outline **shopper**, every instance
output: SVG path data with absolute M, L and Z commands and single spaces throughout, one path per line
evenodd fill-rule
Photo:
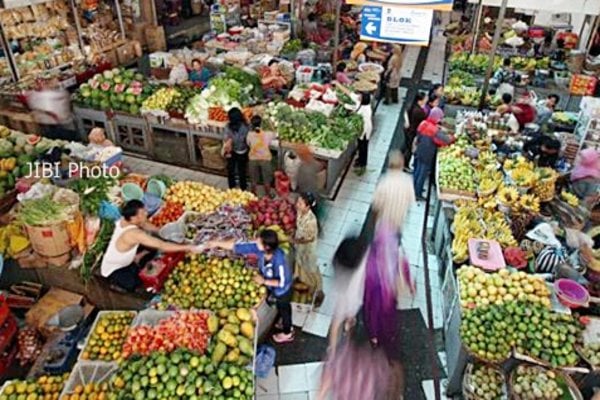
M 258 194 L 257 189 L 261 182 L 264 187 L 265 196 L 270 196 L 273 181 L 272 160 L 272 156 L 270 146 L 276 135 L 272 132 L 262 130 L 262 118 L 256 114 L 251 120 L 251 126 L 252 128 L 248 134 L 247 140 L 249 147 L 249 171 L 251 182 L 251 189 L 253 193 Z
M 314 194 L 319 193 L 320 189 L 318 174 L 322 169 L 320 164 L 314 157 L 309 147 L 305 145 L 299 145 L 296 152 L 300 161 L 297 173 L 297 179 L 296 192 L 301 193 L 309 192 Z
M 199 59 L 193 59 L 191 65 L 192 67 L 188 74 L 188 78 L 190 82 L 197 85 L 206 86 L 211 76 L 211 73 L 209 69 L 205 67 L 203 61 Z
M 295 252 L 295 277 L 310 288 L 310 292 L 314 293 L 315 307 L 319 307 L 322 303 L 324 298 L 324 294 L 322 288 L 322 277 L 318 267 L 317 258 L 317 242 L 319 230 L 316 216 L 317 198 L 311 193 L 307 192 L 301 194 L 298 198 L 296 204 L 297 215 L 296 226 L 296 230 L 294 238 Z
M 234 107 L 230 109 L 228 113 L 229 121 L 225 131 L 225 142 L 223 148 L 223 154 L 227 160 L 228 178 L 228 182 L 229 188 L 233 188 L 238 187 L 237 182 L 239 182 L 239 188 L 243 190 L 247 190 L 247 178 L 248 156 L 249 149 L 247 139 L 249 128 L 243 114 L 239 108 Z
M 436 95 L 435 94 L 428 96 L 427 99 L 424 109 L 428 116 L 431 111 L 431 110 L 435 108 L 439 108 L 440 100 L 440 98 Z
M 417 200 L 424 200 L 423 195 L 423 190 L 425 182 L 430 176 L 435 165 L 438 147 L 442 147 L 451 143 L 453 138 L 445 133 L 440 124 L 443 118 L 444 114 L 442 110 L 437 107 L 431 110 L 427 119 L 420 124 L 417 130 L 418 134 L 416 140 L 416 148 L 414 156 L 415 166 L 413 175 L 415 192 Z
M 442 84 L 438 83 L 439 84 L 434 84 L 430 90 L 428 96 L 430 98 L 435 98 L 439 99 L 437 104 L 432 107 L 438 107 L 442 109 L 443 110 L 445 106 L 444 90 L 444 86 Z
M 417 134 L 417 129 L 421 122 L 425 120 L 428 114 L 425 108 L 428 99 L 424 93 L 420 92 L 416 94 L 415 100 L 408 113 L 408 127 L 405 131 L 405 142 L 404 159 L 407 168 L 409 166 L 412 156 L 415 138 Z
M 592 148 L 587 148 L 580 151 L 579 155 L 574 168 L 570 175 L 573 192 L 582 200 L 590 204 L 600 200 L 600 153 L 596 150 Z
M 401 45 L 394 45 L 392 49 L 392 55 L 388 62 L 387 68 L 383 77 L 387 80 L 385 91 L 385 99 L 384 104 L 389 104 L 391 103 L 398 104 L 398 89 L 400 85 L 401 75 L 401 70 L 403 62 L 403 53 Z
M 266 229 L 261 232 L 257 240 L 253 242 L 239 243 L 232 241 L 214 241 L 207 243 L 206 248 L 219 248 L 231 251 L 238 255 L 254 255 L 258 257 L 258 268 L 260 275 L 255 276 L 255 282 L 266 286 L 270 295 L 274 300 L 282 326 L 282 332 L 275 334 L 272 338 L 277 343 L 285 343 L 293 341 L 294 337 L 292 329 L 292 309 L 291 304 L 293 276 L 292 270 L 287 263 L 284 252 L 279 247 L 279 242 L 277 233 L 272 230 Z
M 79 141 L 79 135 L 73 129 L 73 118 L 71 108 L 71 97 L 68 91 L 64 89 L 57 88 L 59 82 L 55 81 L 51 81 L 37 90 L 27 93 L 27 104 L 35 121 L 39 126 L 41 130 L 42 136 L 52 139 L 58 139 L 70 141 Z
M 537 102 L 536 107 L 536 118 L 535 123 L 541 127 L 545 125 L 549 122 L 556 107 L 560 100 L 559 96 L 555 94 L 550 94 L 546 99 L 541 101 Z
M 157 250 L 163 252 L 198 252 L 200 248 L 193 245 L 182 245 L 166 242 L 156 238 L 146 232 L 157 233 L 159 229 L 148 222 L 148 214 L 143 203 L 137 199 L 126 202 L 121 211 L 122 218 L 116 222 L 114 231 L 101 263 L 101 275 L 109 280 L 117 289 L 132 292 L 142 284 L 138 274 L 147 262 L 154 258 Z
M 495 89 L 499 95 L 506 93 L 511 94 L 509 95 L 514 96 L 514 85 L 520 80 L 518 76 L 515 72 L 511 64 L 510 58 L 505 58 L 501 67 L 496 70 L 491 80 L 491 87 Z
M 401 151 L 395 150 L 390 153 L 388 163 L 388 169 L 377 185 L 374 193 L 372 207 L 375 217 L 376 223 L 384 223 L 388 225 L 398 233 L 400 233 L 408 210 L 415 201 L 415 194 L 412 177 L 403 171 L 404 161 Z
M 538 137 L 530 139 L 523 147 L 523 154 L 535 163 L 539 167 L 547 167 L 554 168 L 558 162 L 561 145 L 560 141 L 551 136 L 543 135 L 538 136 Z
M 346 72 L 347 65 L 343 62 L 341 62 L 337 64 L 336 69 L 336 74 L 335 78 L 337 82 L 343 85 L 348 85 L 352 83 L 352 81 L 348 76 Z

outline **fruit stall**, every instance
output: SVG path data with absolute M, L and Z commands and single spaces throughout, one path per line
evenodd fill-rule
M 488 398 L 480 392 L 482 387 L 488 387 L 501 398 L 587 399 L 597 377 L 594 356 L 598 344 L 595 336 L 597 307 L 588 303 L 590 296 L 595 296 L 597 288 L 595 274 L 600 260 L 598 206 L 575 196 L 568 182 L 568 173 L 577 155 L 567 154 L 568 146 L 563 146 L 563 160 L 554 168 L 537 166 L 522 155 L 525 136 L 510 134 L 496 115 L 461 110 L 455 121 L 456 142 L 439 151 L 436 180 L 438 202 L 435 206 L 432 239 L 440 265 L 440 278 L 442 282 L 443 326 L 448 362 L 448 394 L 455 395 L 461 393 L 467 398 Z
M 356 139 L 362 127 L 361 117 L 348 112 L 345 106 L 353 104 L 352 100 L 338 88 L 314 82 L 299 83 L 289 91 L 287 98 L 273 101 L 264 98 L 258 76 L 241 68 L 226 67 L 203 88 L 180 85 L 169 86 L 149 80 L 132 70 L 118 69 L 98 74 L 80 87 L 74 96 L 76 121 L 82 134 L 95 126 L 103 127 L 112 141 L 130 154 L 215 173 L 225 174 L 226 160 L 219 154 L 227 121 L 227 110 L 232 107 L 240 107 L 248 120 L 254 114 L 263 116 L 263 128 L 277 133 L 277 138 L 271 146 L 278 169 L 283 169 L 286 154 L 300 144 L 310 145 L 314 155 L 323 164 L 324 183 L 323 192 L 329 194 L 334 191 L 356 148 Z

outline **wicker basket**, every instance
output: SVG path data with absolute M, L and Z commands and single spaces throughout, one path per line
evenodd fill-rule
M 481 400 L 484 398 L 475 393 L 475 388 L 471 382 L 471 378 L 476 367 L 473 363 L 469 363 L 466 368 L 463 376 L 462 387 L 462 395 L 465 400 Z M 500 376 L 501 376 L 504 383 L 503 388 L 503 394 L 502 399 L 508 399 L 508 389 L 506 384 L 506 380 L 504 375 L 500 369 L 494 366 L 486 365 L 485 367 L 489 368 L 493 370 Z
M 556 376 L 561 378 L 566 384 L 570 390 L 571 394 L 571 398 L 574 400 L 583 400 L 583 397 L 576 384 L 568 375 L 556 370 L 532 365 L 527 365 L 527 368 L 530 368 L 542 371 L 546 370 L 550 370 L 554 372 Z M 508 384 L 509 398 L 516 400 L 524 400 L 521 396 L 514 391 L 514 383 L 513 383 L 516 378 L 516 368 L 511 372 Z

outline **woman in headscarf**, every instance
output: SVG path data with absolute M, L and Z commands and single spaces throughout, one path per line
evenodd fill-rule
M 452 143 L 453 137 L 445 133 L 440 124 L 444 116 L 443 110 L 435 106 L 430 112 L 427 118 L 417 127 L 416 149 L 414 155 L 414 173 L 413 177 L 414 181 L 415 192 L 417 200 L 423 200 L 423 190 L 425 182 L 433 170 L 437 154 L 437 149 Z
M 596 149 L 588 148 L 583 150 L 579 153 L 579 157 L 571 174 L 571 179 L 573 191 L 580 199 L 589 202 L 593 202 L 597 201 L 600 194 L 600 154 Z
M 392 55 L 390 59 L 384 76 L 387 80 L 384 104 L 398 103 L 398 90 L 401 78 L 401 70 L 403 62 L 403 56 L 402 47 L 398 45 L 394 45 L 392 51 Z

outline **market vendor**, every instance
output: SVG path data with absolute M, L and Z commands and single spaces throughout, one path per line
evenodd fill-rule
M 348 76 L 347 71 L 347 66 L 345 62 L 341 62 L 337 64 L 336 69 L 336 73 L 335 78 L 337 82 L 343 85 L 349 85 L 353 82 L 352 81 Z
M 541 135 L 530 140 L 524 145 L 523 150 L 524 155 L 531 160 L 539 167 L 547 167 L 554 168 L 558 162 L 561 145 L 560 141 L 550 136 L 545 135 Z
M 279 240 L 276 232 L 268 229 L 262 231 L 256 241 L 252 242 L 238 243 L 231 241 L 212 241 L 207 243 L 206 248 L 218 248 L 231 251 L 238 255 L 254 255 L 258 257 L 258 269 L 260 274 L 255 277 L 255 282 L 266 286 L 270 294 L 274 299 L 278 312 L 278 316 L 281 320 L 282 332 L 274 335 L 273 340 L 277 343 L 285 343 L 293 341 L 294 337 L 292 329 L 292 309 L 291 304 L 293 277 L 292 268 L 288 265 L 284 252 L 279 246 Z
M 582 149 L 580 152 L 574 168 L 571 174 L 571 184 L 573 191 L 580 199 L 592 204 L 600 200 L 600 153 L 596 150 L 592 148 Z
M 263 88 L 267 93 L 272 95 L 280 92 L 286 87 L 288 83 L 280 68 L 278 60 L 273 59 L 267 64 L 269 65 L 261 70 L 261 81 Z
M 193 59 L 191 65 L 192 67 L 188 74 L 189 81 L 195 84 L 200 84 L 204 87 L 206 85 L 211 76 L 211 73 L 209 69 L 205 67 L 203 61 L 199 59 Z
M 506 93 L 508 93 L 512 96 L 514 96 L 514 85 L 520 81 L 520 77 L 517 75 L 512 66 L 510 58 L 505 58 L 501 67 L 496 70 L 491 81 L 491 86 L 495 89 L 499 95 Z
M 196 252 L 199 248 L 193 245 L 183 245 L 166 242 L 152 236 L 148 233 L 157 233 L 159 229 L 147 221 L 148 214 L 143 203 L 138 200 L 129 200 L 121 210 L 122 218 L 116 222 L 114 230 L 101 264 L 101 275 L 106 278 L 117 288 L 131 292 L 141 285 L 141 281 L 138 275 L 141 270 L 156 254 L 157 250 L 163 252 Z

